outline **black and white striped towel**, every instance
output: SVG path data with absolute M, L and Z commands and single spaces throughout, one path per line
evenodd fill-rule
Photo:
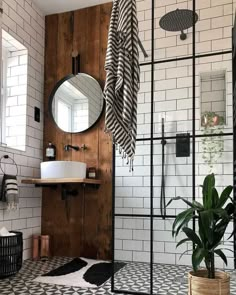
M 2 182 L 2 188 L 1 192 L 0 201 L 7 203 L 7 209 L 10 210 L 16 210 L 18 207 L 19 200 L 18 193 L 18 188 L 17 177 L 13 175 L 4 174 Z
M 105 131 L 111 134 L 114 143 L 118 146 L 125 157 L 129 160 L 132 168 L 135 151 L 137 128 L 137 96 L 139 88 L 139 79 L 140 73 L 139 62 L 138 39 L 138 24 L 136 6 L 136 0 L 114 0 L 113 3 L 108 40 L 108 45 L 106 57 L 105 68 L 107 74 L 106 78 L 106 82 L 104 90 L 104 98 L 106 102 Z

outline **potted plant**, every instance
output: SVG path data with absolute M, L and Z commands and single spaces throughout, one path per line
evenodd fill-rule
M 227 259 L 222 249 L 224 247 L 223 243 L 223 239 L 227 226 L 234 216 L 236 206 L 230 195 L 232 191 L 232 186 L 227 186 L 220 195 L 220 197 L 215 187 L 215 177 L 213 173 L 205 177 L 202 189 L 202 203 L 195 201 L 191 202 L 181 197 L 178 197 L 171 199 L 167 206 L 174 200 L 181 200 L 187 204 L 189 208 L 178 214 L 173 224 L 173 229 L 172 234 L 175 238 L 182 230 L 187 237 L 178 242 L 177 247 L 184 243 L 193 242 L 193 249 L 184 252 L 192 251 L 192 262 L 193 270 L 189 274 L 189 295 L 208 295 L 212 294 L 230 295 L 230 278 L 228 274 L 224 272 L 216 271 L 215 266 L 215 255 L 219 256 L 227 266 Z M 198 232 L 196 232 L 187 225 L 194 218 L 196 218 L 198 225 Z M 204 261 L 206 269 L 200 269 L 200 264 Z
M 203 134 L 207 136 L 202 139 L 202 145 L 203 151 L 202 155 L 204 162 L 208 165 L 209 169 L 209 173 L 212 173 L 214 164 L 216 164 L 219 158 L 221 157 L 224 150 L 224 142 L 221 135 L 222 135 L 224 127 L 225 121 L 224 117 L 219 115 L 216 113 L 211 111 L 207 111 L 202 114 L 201 120 L 201 124 L 204 128 L 203 130 Z M 214 136 L 214 139 L 210 136 L 214 134 L 215 135 L 220 135 L 218 136 Z

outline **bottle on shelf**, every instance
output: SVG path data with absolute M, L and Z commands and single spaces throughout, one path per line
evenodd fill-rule
M 88 178 L 92 179 L 96 179 L 96 168 L 94 167 L 89 167 L 88 170 Z
M 50 161 L 52 161 L 56 159 L 56 149 L 55 145 L 54 145 L 50 142 L 49 142 L 47 147 L 46 150 L 46 158 Z

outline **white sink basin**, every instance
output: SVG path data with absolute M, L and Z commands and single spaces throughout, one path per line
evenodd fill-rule
M 40 164 L 41 168 L 41 177 L 42 179 L 53 178 L 86 178 L 86 163 L 73 161 L 46 161 L 48 162 L 43 162 Z

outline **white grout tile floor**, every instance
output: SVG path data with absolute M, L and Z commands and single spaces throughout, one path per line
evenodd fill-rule
M 33 282 L 33 279 L 72 260 L 72 258 L 64 257 L 54 257 L 45 262 L 41 261 L 36 261 L 26 260 L 23 264 L 23 266 L 19 273 L 9 278 L 4 279 L 0 279 L 0 295 L 27 295 L 31 294 L 40 295 L 52 295 L 56 294 L 73 295 L 90 295 L 94 294 L 101 295 L 115 294 L 111 292 L 111 281 L 109 280 L 101 286 L 95 289 L 84 289 L 76 287 L 69 287 L 58 285 L 52 285 Z M 153 264 L 153 293 L 160 295 L 187 295 L 187 273 L 191 268 L 186 266 L 182 266 L 159 264 Z M 115 274 L 115 290 L 119 290 L 119 293 L 125 291 L 126 294 L 132 292 L 133 294 L 138 293 L 150 294 L 150 265 L 147 263 L 132 263 L 128 262 L 125 266 Z M 231 278 L 231 295 L 236 295 L 236 275 L 230 271 L 232 275 Z

